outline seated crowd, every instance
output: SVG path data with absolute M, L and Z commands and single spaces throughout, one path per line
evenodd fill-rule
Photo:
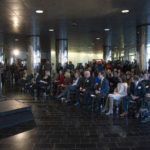
M 25 68 L 22 77 L 17 81 L 21 88 L 28 91 L 37 99 L 40 95 L 48 95 L 50 92 L 59 101 L 69 104 L 74 103 L 74 107 L 82 107 L 85 109 L 94 111 L 99 112 L 106 113 L 106 115 L 111 115 L 119 108 L 120 116 L 123 117 L 128 116 L 131 112 L 137 119 L 141 114 L 141 110 L 147 110 L 146 115 L 146 120 L 150 115 L 150 80 L 149 71 L 140 72 L 136 61 L 132 63 L 128 61 L 114 61 L 95 63 L 97 62 L 90 62 L 84 66 L 81 63 L 75 68 L 71 61 L 63 67 L 59 64 L 55 69 L 53 63 L 51 67 L 48 61 L 41 69 L 35 71 L 32 75 L 28 75 Z

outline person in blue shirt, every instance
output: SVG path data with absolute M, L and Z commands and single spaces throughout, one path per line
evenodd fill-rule
M 96 71 L 92 73 L 92 76 L 94 80 L 94 84 L 98 83 L 99 81 L 98 73 Z

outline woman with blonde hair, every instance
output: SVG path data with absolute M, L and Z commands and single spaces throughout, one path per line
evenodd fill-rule
M 122 100 L 120 99 L 127 95 L 127 91 L 128 85 L 126 80 L 126 76 L 122 76 L 124 77 L 120 78 L 120 82 L 117 84 L 117 88 L 115 89 L 113 94 L 110 94 L 109 93 L 108 98 L 105 105 L 104 110 L 103 108 L 102 112 L 106 112 L 108 109 L 108 113 L 107 111 L 106 115 L 110 115 L 113 114 L 113 104 L 115 100 L 118 101 Z
M 71 82 L 71 76 L 70 72 L 65 72 L 64 75 L 64 80 L 62 84 L 58 85 L 57 90 L 57 95 L 67 86 L 71 84 L 72 80 Z

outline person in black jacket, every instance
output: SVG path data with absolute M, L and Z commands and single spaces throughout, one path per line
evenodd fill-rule
M 45 74 L 41 80 L 39 82 L 39 90 L 43 92 L 43 94 L 47 94 L 46 93 L 48 89 L 49 87 L 50 89 L 51 80 L 50 73 L 51 72 L 47 70 L 46 69 Z M 39 92 L 38 95 L 40 95 Z
M 76 99 L 75 97 L 76 101 L 75 106 L 80 106 L 80 94 L 83 95 L 84 100 L 84 104 L 86 107 L 87 108 L 89 103 L 91 99 L 90 94 L 91 94 L 93 89 L 94 89 L 94 80 L 91 76 L 90 71 L 85 71 L 84 73 L 84 77 L 82 81 L 81 80 L 79 88 L 76 92 Z
M 37 90 L 37 93 L 39 93 L 39 83 L 41 79 L 41 75 L 40 75 L 38 70 L 35 70 L 34 74 L 33 74 L 31 83 L 29 87 L 31 94 L 32 95 L 33 95 L 35 90 Z M 38 95 L 37 94 L 37 96 L 38 96 Z
M 130 87 L 128 90 L 128 96 L 126 96 L 123 100 L 122 109 L 123 107 L 123 113 L 119 116 L 123 117 L 128 115 L 128 102 L 132 101 L 132 100 L 136 102 L 137 104 L 137 109 L 135 117 L 137 118 L 139 115 L 138 113 L 141 106 L 141 100 L 144 99 L 146 93 L 146 89 L 144 85 L 140 82 L 139 81 L 139 77 L 135 75 L 133 78 L 133 82 L 131 82 Z
M 145 117 L 142 121 L 142 123 L 145 123 L 150 121 L 150 82 L 149 77 L 147 73 L 145 73 L 144 76 L 143 80 L 140 82 L 145 85 L 146 89 L 146 92 L 144 100 L 144 104 L 146 104 L 144 107 L 146 108 L 147 106 L 148 111 L 146 115 L 145 113 Z
M 117 87 L 117 85 L 119 82 L 118 72 L 116 71 L 114 71 L 113 75 L 114 76 L 109 79 L 110 83 L 110 92 L 113 93 L 115 88 Z

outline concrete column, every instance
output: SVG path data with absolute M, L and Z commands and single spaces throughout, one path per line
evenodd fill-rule
M 13 57 L 13 51 L 15 47 L 14 46 L 14 40 L 12 36 L 7 35 L 6 38 L 6 45 L 4 50 L 5 58 L 5 62 L 8 66 L 9 65 L 14 62 L 12 61 L 14 60 Z
M 28 72 L 29 74 L 33 73 L 34 69 L 38 69 L 41 62 L 41 54 L 40 41 L 40 37 L 38 36 L 33 35 L 35 36 L 30 36 L 29 39 L 28 45 L 27 60 L 27 66 Z
M 56 38 L 56 64 L 61 63 L 64 67 L 65 63 L 69 62 L 68 61 L 68 45 L 67 32 L 66 27 L 63 25 L 62 25 L 57 33 Z
M 3 63 L 3 35 L 4 34 L 0 33 L 0 63 Z M 0 99 L 2 96 L 2 85 L 1 87 L 2 83 L 1 76 L 2 70 L 1 66 L 2 67 L 1 65 L 3 64 L 0 64 Z
M 150 58 L 149 57 L 148 52 L 149 54 L 148 50 L 149 52 L 150 35 L 150 25 L 140 25 L 142 26 L 138 26 L 137 29 L 137 61 L 139 65 L 141 71 L 142 70 L 146 70 L 148 67 L 148 62 Z
M 3 33 L 0 33 L 0 62 L 3 63 L 4 63 L 4 42 Z
M 56 41 L 55 38 L 56 40 L 55 36 L 55 32 L 50 32 L 50 59 L 51 65 L 53 63 L 56 67 L 56 47 L 55 49 L 56 45 Z
M 109 32 L 106 32 L 105 35 L 105 39 L 104 44 L 105 42 L 103 52 L 103 57 L 105 61 L 111 60 L 111 56 L 112 48 L 111 50 L 112 46 L 111 48 L 112 44 L 112 38 L 110 30 Z

